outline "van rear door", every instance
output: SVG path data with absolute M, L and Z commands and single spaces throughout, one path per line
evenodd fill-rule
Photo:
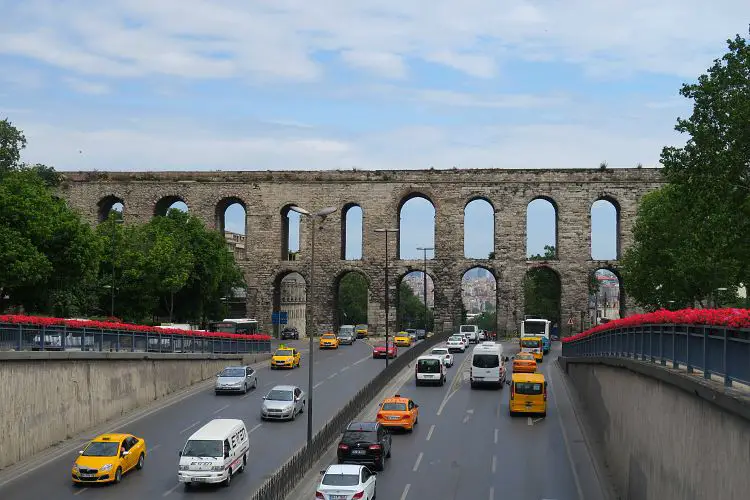
M 500 355 L 494 352 L 492 353 L 477 353 L 475 352 L 472 357 L 471 375 L 472 380 L 479 382 L 500 382 L 501 362 Z

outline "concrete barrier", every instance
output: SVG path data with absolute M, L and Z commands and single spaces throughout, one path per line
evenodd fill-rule
M 271 358 L 269 353 L 237 355 L 135 353 L 89 352 L 0 352 L 0 470 L 88 429 L 180 390 L 212 377 L 229 364 L 249 364 Z
M 693 375 L 630 359 L 604 358 L 561 358 L 560 364 L 568 376 L 579 400 L 595 446 L 601 451 L 619 497 L 634 500 L 747 499 L 750 489 L 750 400 L 745 394 Z

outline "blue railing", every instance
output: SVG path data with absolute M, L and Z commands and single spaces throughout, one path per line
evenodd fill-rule
M 140 332 L 136 331 L 50 325 L 4 324 L 0 323 L 0 351 L 64 351 L 190 353 L 237 354 L 262 353 L 271 352 L 271 340 L 250 340 L 203 336 L 195 336 L 166 333 Z
M 562 354 L 567 357 L 619 357 L 648 361 L 675 368 L 684 367 L 690 374 L 696 370 L 702 371 L 704 378 L 709 379 L 713 375 L 723 376 L 725 386 L 731 386 L 733 381 L 750 384 L 750 329 L 736 329 L 725 327 L 702 325 L 662 324 L 646 324 L 637 326 L 617 328 L 602 331 L 574 341 L 563 343 Z

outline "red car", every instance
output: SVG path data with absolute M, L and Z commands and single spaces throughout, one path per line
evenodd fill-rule
M 376 345 L 373 349 L 373 358 L 382 358 L 386 357 L 386 346 L 385 341 Z M 393 343 L 389 342 L 388 345 L 387 354 L 388 358 L 395 358 L 397 355 L 397 347 Z

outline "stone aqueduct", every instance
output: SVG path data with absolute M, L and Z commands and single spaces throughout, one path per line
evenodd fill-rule
M 465 271 L 475 267 L 485 268 L 495 276 L 497 284 L 498 331 L 512 331 L 517 320 L 523 317 L 523 278 L 529 267 L 543 265 L 552 269 L 560 276 L 562 318 L 579 318 L 588 308 L 587 276 L 596 269 L 607 268 L 617 273 L 618 261 L 598 261 L 590 259 L 591 205 L 602 198 L 611 202 L 617 210 L 618 258 L 632 241 L 631 231 L 640 197 L 663 184 L 657 169 L 515 170 L 504 169 L 450 170 L 369 171 L 135 172 L 68 172 L 60 192 L 70 204 L 94 224 L 117 202 L 123 203 L 125 222 L 142 222 L 162 212 L 177 200 L 187 203 L 190 212 L 210 227 L 223 229 L 225 208 L 239 202 L 246 211 L 246 257 L 238 260 L 248 284 L 247 312 L 270 328 L 272 310 L 281 278 L 295 271 L 309 281 L 310 223 L 303 217 L 300 227 L 300 258 L 292 262 L 283 258 L 286 228 L 282 213 L 292 204 L 313 210 L 336 205 L 340 210 L 329 217 L 316 238 L 315 290 L 308 290 L 308 300 L 313 302 L 317 323 L 335 323 L 338 282 L 347 271 L 361 272 L 370 285 L 369 328 L 381 333 L 385 323 L 384 295 L 385 235 L 372 232 L 375 228 L 398 227 L 400 207 L 411 198 L 422 195 L 435 206 L 435 253 L 427 268 L 434 284 L 435 331 L 452 330 L 461 315 L 461 280 Z M 526 212 L 528 203 L 539 197 L 551 201 L 556 209 L 556 259 L 540 263 L 526 259 Z M 495 215 L 495 259 L 464 259 L 464 206 L 476 199 L 484 199 L 492 205 Z M 346 208 L 355 205 L 362 207 L 362 260 L 344 260 L 341 255 L 341 219 Z M 398 283 L 407 272 L 423 269 L 423 261 L 398 260 L 398 242 L 389 247 L 391 326 L 395 327 Z M 622 308 L 627 308 L 625 294 L 621 295 Z

